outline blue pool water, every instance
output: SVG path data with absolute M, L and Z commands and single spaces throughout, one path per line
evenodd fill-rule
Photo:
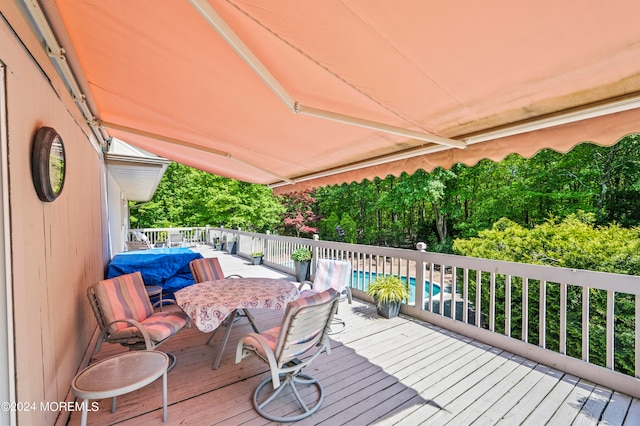
M 368 288 L 369 279 L 376 279 L 376 272 L 354 271 L 353 274 L 353 280 L 352 284 L 355 288 L 364 289 Z M 409 304 L 415 303 L 415 278 L 411 277 L 409 281 L 409 287 L 410 293 Z M 428 280 L 425 280 L 425 300 L 428 300 L 429 296 L 429 291 L 430 285 Z M 433 283 L 433 294 L 434 296 L 439 294 L 441 290 L 439 284 Z M 283 263 L 283 265 L 294 269 L 294 263 L 292 260 L 291 262 Z M 406 276 L 401 277 L 403 282 L 406 282 Z
M 353 284 L 357 286 L 364 284 L 365 289 L 367 287 L 370 280 L 374 280 L 377 274 L 372 272 L 357 271 L 353 271 Z M 415 302 L 415 289 L 416 285 L 415 278 L 411 277 L 409 280 L 409 288 L 410 292 L 409 303 L 410 304 Z M 428 299 L 430 286 L 429 281 L 425 280 L 425 299 Z M 439 285 L 434 283 L 433 286 L 433 294 L 434 296 L 440 293 L 440 289 Z M 402 275 L 401 280 L 406 283 L 406 277 Z

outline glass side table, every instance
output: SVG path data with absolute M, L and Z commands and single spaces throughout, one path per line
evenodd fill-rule
M 86 426 L 88 408 L 90 399 L 97 399 L 112 398 L 112 405 L 111 412 L 116 413 L 116 397 L 141 388 L 151 383 L 162 375 L 163 381 L 162 390 L 163 416 L 163 422 L 167 421 L 167 371 L 170 361 L 169 356 L 163 352 L 155 351 L 140 350 L 123 353 L 105 359 L 90 365 L 77 374 L 72 382 L 72 390 L 75 396 L 83 399 L 82 408 L 81 425 Z

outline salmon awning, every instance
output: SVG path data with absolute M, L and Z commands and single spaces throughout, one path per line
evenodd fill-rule
M 51 0 L 40 2 L 47 20 L 64 49 L 77 81 L 102 132 L 153 153 L 202 170 L 245 181 L 271 185 L 281 192 L 434 168 L 460 162 L 471 165 L 483 158 L 498 160 L 513 152 L 529 157 L 544 147 L 565 151 L 584 141 L 609 146 L 640 127 L 640 39 L 637 22 L 640 2 L 624 0 L 511 1 L 437 0 L 335 0 L 311 1 L 289 0 L 94 1 L 84 0 Z

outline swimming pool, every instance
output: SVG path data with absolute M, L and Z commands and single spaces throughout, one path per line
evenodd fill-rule
M 353 271 L 353 283 L 359 285 L 365 284 L 363 285 L 367 288 L 370 279 L 375 279 L 376 273 L 372 272 L 358 271 Z M 411 277 L 409 280 L 409 289 L 410 291 L 409 304 L 415 303 L 415 289 L 416 285 L 415 278 Z M 429 292 L 430 286 L 429 281 L 425 280 L 425 299 L 429 299 Z M 440 293 L 440 285 L 433 283 L 433 294 L 434 296 Z M 401 280 L 406 283 L 406 277 L 402 275 Z

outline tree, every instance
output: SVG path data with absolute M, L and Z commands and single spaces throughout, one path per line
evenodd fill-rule
M 343 237 L 345 242 L 352 243 L 352 244 L 356 242 L 357 232 L 357 227 L 355 222 L 352 218 L 348 213 L 344 213 L 340 221 L 340 226 L 344 233 Z
M 283 209 L 271 190 L 262 185 L 245 183 L 211 174 L 173 162 L 168 167 L 152 199 L 147 203 L 139 205 L 130 204 L 130 220 L 133 227 L 203 226 L 207 224 L 234 228 L 239 227 L 251 231 L 264 231 L 272 229 L 280 223 Z
M 313 206 L 316 201 L 311 190 L 291 193 L 281 196 L 281 202 L 286 210 L 283 223 L 285 233 L 292 233 L 298 237 L 302 235 L 309 235 L 319 232 L 316 225 L 318 221 L 318 217 L 313 210 Z

